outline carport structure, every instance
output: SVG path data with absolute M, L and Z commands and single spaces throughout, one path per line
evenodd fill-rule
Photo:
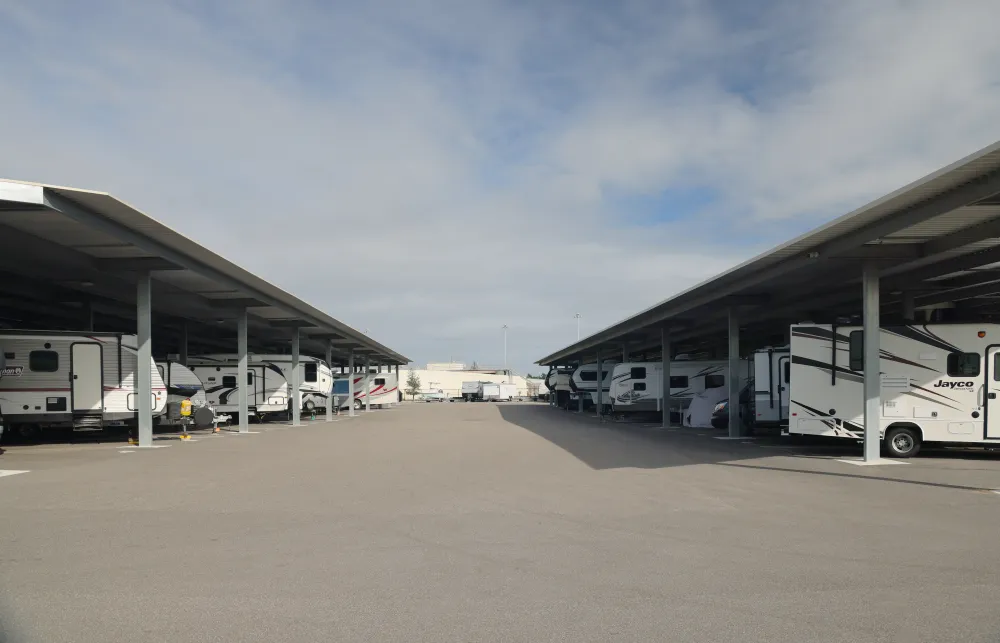
M 239 359 L 238 381 L 247 382 L 247 352 L 292 354 L 293 381 L 289 381 L 293 424 L 299 424 L 301 400 L 298 363 L 300 352 L 326 359 L 330 365 L 345 365 L 354 373 L 356 358 L 363 363 L 398 367 L 409 359 L 209 250 L 107 193 L 0 179 L 0 326 L 46 330 L 112 331 L 137 334 L 139 364 L 150 363 L 155 338 L 158 354 L 176 353 L 183 364 L 190 352 L 236 352 Z M 140 446 L 152 445 L 151 372 L 140 367 L 137 374 L 137 407 Z M 242 385 L 239 389 L 240 432 L 249 432 L 247 389 Z M 353 376 L 348 395 L 353 398 Z M 328 420 L 333 404 L 327 403 Z
M 865 462 L 879 462 L 879 327 L 915 321 L 918 311 L 931 311 L 940 321 L 989 323 L 1000 320 L 1000 141 L 919 180 L 537 361 L 539 365 L 552 366 L 597 362 L 611 354 L 658 359 L 663 362 L 663 424 L 669 424 L 669 357 L 678 353 L 705 351 L 729 355 L 729 399 L 738 398 L 737 368 L 741 351 L 787 342 L 788 325 L 797 322 L 835 323 L 849 317 L 864 326 Z M 738 404 L 729 404 L 729 437 L 739 437 Z

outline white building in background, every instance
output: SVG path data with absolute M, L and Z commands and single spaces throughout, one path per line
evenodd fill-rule
M 412 371 L 420 379 L 420 393 L 442 392 L 450 398 L 462 398 L 462 382 L 476 381 L 513 384 L 517 389 L 517 396 L 526 398 L 537 396 L 539 392 L 546 393 L 547 391 L 542 380 L 533 380 L 502 369 L 486 368 L 472 368 L 462 363 L 428 363 L 425 368 L 418 368 L 414 365 L 401 366 L 399 370 L 400 387 L 404 392 L 405 399 L 409 399 L 407 380 Z

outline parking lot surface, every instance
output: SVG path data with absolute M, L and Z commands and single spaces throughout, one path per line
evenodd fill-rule
M 139 450 L 114 442 L 12 446 L 0 458 L 0 470 L 23 472 L 0 477 L 0 629 L 6 641 L 792 641 L 995 641 L 1000 639 L 1000 616 L 993 607 L 1000 590 L 1000 565 L 993 554 L 1000 523 L 1000 457 L 984 452 L 932 453 L 904 464 L 860 468 L 837 460 L 858 453 L 852 445 L 803 444 L 777 440 L 717 441 L 718 431 L 615 424 L 534 404 L 408 404 L 403 407 L 299 427 L 255 424 L 252 435 L 197 435 L 193 441 L 157 440 L 166 448 Z

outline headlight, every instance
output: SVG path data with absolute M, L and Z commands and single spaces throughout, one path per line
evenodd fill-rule
M 713 412 L 717 412 L 721 411 L 726 408 L 727 404 L 727 402 L 721 402 L 715 406 Z

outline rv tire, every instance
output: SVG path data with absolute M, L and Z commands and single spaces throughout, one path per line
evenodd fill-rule
M 363 404 L 360 399 L 355 399 L 353 405 L 355 410 L 358 411 L 362 410 L 363 406 Z
M 316 407 L 315 403 L 312 400 L 305 402 L 304 406 L 303 404 L 304 409 L 308 412 L 312 412 Z
M 902 458 L 908 458 L 917 455 L 921 447 L 921 432 L 917 427 L 904 425 L 900 426 L 890 427 L 886 432 L 884 440 L 884 448 L 887 455 L 891 457 Z
M 37 424 L 32 424 L 21 424 L 17 425 L 17 433 L 20 438 L 28 440 L 37 438 L 41 433 L 41 427 Z

